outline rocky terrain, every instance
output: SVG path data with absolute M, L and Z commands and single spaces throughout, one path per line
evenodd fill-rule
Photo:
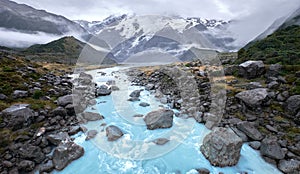
M 154 94 L 162 103 L 166 103 L 172 108 L 181 110 L 177 117 L 193 117 L 198 123 L 204 123 L 207 128 L 215 130 L 218 127 L 228 128 L 238 136 L 237 138 L 232 138 L 232 142 L 228 143 L 228 140 L 221 137 L 232 134 L 222 130 L 216 130 L 217 135 L 212 134 L 211 136 L 220 137 L 216 143 L 213 137 L 206 137 L 205 141 L 213 147 L 225 143 L 220 147 L 231 157 L 236 158 L 232 148 L 225 148 L 226 144 L 232 146 L 240 147 L 239 139 L 244 142 L 249 144 L 253 149 L 258 150 L 266 161 L 278 167 L 278 169 L 285 173 L 299 173 L 300 169 L 300 105 L 299 85 L 300 75 L 299 66 L 278 65 L 280 64 L 265 65 L 262 61 L 248 61 L 238 65 L 224 65 L 224 72 L 225 76 L 222 78 L 210 75 L 220 71 L 220 66 L 206 66 L 198 61 L 166 66 L 146 67 L 133 69 L 127 73 L 131 78 L 133 85 L 141 85 Z M 222 153 L 216 149 L 215 151 L 207 152 L 211 163 L 218 166 L 235 164 L 235 161 L 228 161 L 228 159 L 220 160 L 217 153 Z M 222 105 L 224 97 L 217 93 L 220 93 L 226 96 L 225 106 L 222 112 L 215 111 L 214 108 L 218 108 Z M 204 147 L 200 150 L 205 152 L 206 146 L 204 142 Z M 219 88 L 211 87 L 216 83 Z M 216 102 L 215 97 L 218 96 L 220 100 Z M 186 91 L 191 88 L 195 89 L 192 91 Z M 180 70 L 186 73 L 179 74 Z

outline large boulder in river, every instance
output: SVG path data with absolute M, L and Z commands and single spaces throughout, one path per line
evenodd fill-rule
M 145 124 L 146 122 L 147 129 L 152 130 L 160 128 L 168 128 L 172 127 L 173 123 L 173 116 L 174 112 L 172 110 L 164 109 L 160 109 L 160 110 L 149 112 L 144 118 Z
M 102 85 L 96 88 L 96 96 L 98 97 L 99 96 L 103 96 L 110 95 L 112 91 L 107 85 Z
M 245 78 L 252 79 L 250 78 L 255 78 L 261 76 L 265 71 L 265 67 L 263 61 L 247 61 L 239 65 L 239 75 Z
M 4 122 L 7 123 L 7 126 L 13 128 L 14 130 L 19 129 L 24 127 L 28 127 L 32 122 L 34 115 L 34 114 L 33 110 L 29 108 L 29 104 L 15 104 L 17 105 L 13 105 L 6 109 L 1 112 L 1 114 L 3 117 Z
M 115 141 L 121 137 L 123 136 L 123 131 L 122 133 L 121 129 L 116 126 L 112 125 L 111 125 L 107 127 L 106 128 L 106 135 L 108 139 L 108 141 Z
M 200 149 L 203 154 L 210 162 L 213 166 L 217 166 L 221 167 L 230 166 L 236 165 L 238 162 L 240 157 L 240 153 L 243 142 L 241 138 L 240 138 L 230 129 L 218 127 L 213 129 L 213 131 L 204 137 L 203 144 Z
M 47 136 L 47 140 L 53 144 L 55 145 L 59 145 L 62 141 L 70 140 L 70 138 L 68 134 L 69 133 L 64 132 L 60 132 L 56 134 L 51 134 Z
M 255 89 L 243 91 L 235 95 L 235 97 L 239 99 L 244 102 L 247 106 L 249 106 L 253 108 L 258 107 L 265 101 L 267 100 L 268 94 L 267 88 L 258 88 L 256 89 Z
M 289 160 L 280 160 L 278 166 L 278 167 L 282 172 L 290 174 L 295 174 L 300 172 L 300 162 L 299 160 L 291 159 Z
M 141 97 L 140 96 L 140 94 L 141 90 L 135 90 L 132 92 L 131 93 L 129 96 L 135 98 Z
M 53 164 L 55 169 L 60 170 L 64 169 L 69 163 L 81 157 L 84 153 L 84 149 L 80 146 L 75 143 L 70 141 L 65 141 L 67 142 L 63 142 L 57 147 L 56 147 L 53 153 Z
M 90 112 L 85 112 L 83 113 L 82 114 L 84 119 L 88 121 L 95 121 L 104 119 L 104 116 L 98 113 Z
M 262 140 L 260 150 L 261 154 L 270 158 L 278 160 L 283 159 L 285 157 L 285 153 L 284 152 L 280 146 L 276 137 L 268 137 Z

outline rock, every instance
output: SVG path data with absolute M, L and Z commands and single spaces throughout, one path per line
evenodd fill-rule
M 295 174 L 300 172 L 300 162 L 299 160 L 291 159 L 289 160 L 280 160 L 278 166 L 278 167 L 282 172 L 286 173 Z
M 140 99 L 136 97 L 132 97 L 127 100 L 133 102 L 136 101 L 140 101 Z
M 280 64 L 274 64 L 270 65 L 266 73 L 267 76 L 278 76 L 282 68 L 282 65 Z
M 144 107 L 150 106 L 151 105 L 145 102 L 142 102 L 138 105 Z
M 257 141 L 251 141 L 253 142 L 249 142 L 249 146 L 256 150 L 258 150 L 260 148 L 261 144 L 261 142 Z
M 300 95 L 292 95 L 294 96 L 290 96 L 286 101 L 285 105 L 285 109 L 286 111 L 294 116 L 300 111 Z
M 6 160 L 2 162 L 2 165 L 7 168 L 11 168 L 14 164 L 11 162 Z
M 46 172 L 50 173 L 54 168 L 54 166 L 52 160 L 48 160 L 47 163 L 41 165 L 39 171 L 41 173 Z
M 163 145 L 170 141 L 169 139 L 163 138 L 158 138 L 156 139 L 152 142 L 158 145 Z
M 27 160 L 22 160 L 21 162 L 17 164 L 19 170 L 22 171 L 29 172 L 33 170 L 35 166 L 35 163 L 33 161 Z
M 197 174 L 210 174 L 210 171 L 208 169 L 204 168 L 200 168 L 195 170 L 199 173 Z
M 28 108 L 29 104 L 15 104 L 17 105 L 13 105 L 6 109 L 1 112 L 3 116 L 4 121 L 8 123 L 8 127 L 10 127 L 14 129 L 14 130 L 19 129 L 24 127 L 28 127 L 32 122 L 34 116 L 34 112 L 29 107 Z
M 260 150 L 261 154 L 270 158 L 279 160 L 284 158 L 285 156 L 284 152 L 283 151 L 278 142 L 276 137 L 268 137 L 262 140 Z
M 111 85 L 111 89 L 112 91 L 116 91 L 120 90 L 118 86 L 113 85 L 112 87 Z
M 129 96 L 135 98 L 141 97 L 140 96 L 140 94 L 141 90 L 135 90 L 132 92 L 131 93 Z
M 28 97 L 28 91 L 19 90 L 15 90 L 12 95 L 13 98 L 15 99 Z
M 58 145 L 63 141 L 67 141 L 71 139 L 70 138 L 68 134 L 69 133 L 64 132 L 60 132 L 56 134 L 51 134 L 47 136 L 47 140 L 53 144 L 57 146 Z
M 98 133 L 98 131 L 96 130 L 91 130 L 87 132 L 86 139 L 84 140 L 89 140 L 95 137 Z
M 267 129 L 272 132 L 277 133 L 278 131 L 278 130 L 270 125 L 266 125 L 266 129 Z
M 6 100 L 7 98 L 7 96 L 3 94 L 0 94 L 0 100 Z
M 60 106 L 51 111 L 51 115 L 54 116 L 59 116 L 57 115 L 62 116 L 66 116 L 67 114 L 66 110 L 62 107 Z
M 258 89 L 249 90 L 241 92 L 235 95 L 235 97 L 239 99 L 245 103 L 246 105 L 251 107 L 254 108 L 261 105 L 267 98 L 268 94 L 267 89 L 265 88 L 256 88 Z
M 96 96 L 98 97 L 99 96 L 103 96 L 110 95 L 112 91 L 107 85 L 102 85 L 96 88 Z
M 30 159 L 36 162 L 37 163 L 41 163 L 45 158 L 45 156 L 40 147 L 31 145 L 23 145 L 18 151 L 19 154 L 22 158 L 26 159 Z
M 85 112 L 82 114 L 84 119 L 88 121 L 92 121 L 101 120 L 105 118 L 101 115 L 102 114 L 92 112 Z
M 67 133 L 70 135 L 74 135 L 81 131 L 81 130 L 80 126 L 72 126 L 69 132 Z
M 217 166 L 221 167 L 230 166 L 236 165 L 240 157 L 240 153 L 243 142 L 241 138 L 240 138 L 230 129 L 223 128 L 219 127 L 213 129 L 213 131 L 204 137 L 203 144 L 200 149 L 203 154 L 210 162 L 213 166 Z
M 145 115 L 141 114 L 137 114 L 133 115 L 133 117 L 143 117 Z
M 75 106 L 73 104 L 69 104 L 66 106 L 65 107 L 67 114 L 67 115 L 72 116 L 76 115 L 75 114 Z
M 58 98 L 57 100 L 57 104 L 60 106 L 64 107 L 68 105 L 69 104 L 73 104 L 73 96 L 71 93 L 70 95 L 66 95 Z
M 249 137 L 254 140 L 257 140 L 258 141 L 263 139 L 263 135 L 256 129 L 252 123 L 245 121 L 238 123 L 237 126 L 238 129 L 243 132 Z
M 262 75 L 265 71 L 265 67 L 263 61 L 247 61 L 239 65 L 239 75 L 249 79 L 258 77 Z
M 55 169 L 60 170 L 64 169 L 69 163 L 81 157 L 84 153 L 84 149 L 80 146 L 75 143 L 70 141 L 68 141 L 60 143 L 58 147 L 56 147 L 53 153 L 53 164 Z
M 111 125 L 107 127 L 106 128 L 106 135 L 108 139 L 108 141 L 115 141 L 122 137 L 123 135 L 123 133 L 117 126 Z
M 146 122 L 147 129 L 152 130 L 160 128 L 168 128 L 172 127 L 173 123 L 173 116 L 174 112 L 172 110 L 164 109 L 159 109 L 161 110 L 153 111 L 147 114 L 144 118 L 145 124 Z
M 267 86 L 267 88 L 272 89 L 277 89 L 278 88 L 280 84 L 276 81 L 274 81 L 270 82 Z
M 247 142 L 248 140 L 248 139 L 247 135 L 238 129 L 234 127 L 231 127 L 231 128 L 235 133 L 237 135 L 241 138 L 243 142 Z
M 84 72 L 82 72 L 79 74 L 79 78 L 84 79 L 85 78 L 89 79 L 93 79 L 92 75 L 88 74 Z

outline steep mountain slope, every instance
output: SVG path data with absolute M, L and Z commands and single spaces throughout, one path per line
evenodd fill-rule
M 38 10 L 24 4 L 18 4 L 12 1 L 6 0 L 0 0 L 0 27 L 11 29 L 19 30 L 31 33 L 32 32 L 36 32 L 38 31 L 53 34 L 60 35 L 71 32 L 85 33 L 85 29 L 76 23 L 67 19 L 67 18 L 47 12 L 43 10 Z
M 34 45 L 30 47 L 22 52 L 25 56 L 28 59 L 36 61 L 55 62 L 71 64 L 76 64 L 80 55 L 83 51 L 87 51 L 94 54 L 98 56 L 99 60 L 101 57 L 100 55 L 104 56 L 102 64 L 113 64 L 116 62 L 115 61 L 111 59 L 111 55 L 108 55 L 102 52 L 97 50 L 91 46 L 84 43 L 71 36 L 69 37 L 64 37 L 46 44 L 40 44 Z M 92 57 L 85 57 L 86 61 L 83 63 L 95 63 L 95 57 L 90 56 Z
M 278 63 L 294 65 L 300 64 L 300 8 L 296 9 L 289 17 L 283 18 L 277 20 L 264 32 L 256 39 L 248 44 L 243 48 L 239 50 L 238 55 L 237 64 L 247 60 L 263 60 L 264 62 L 269 64 L 274 63 Z M 272 31 L 273 30 L 275 32 L 265 37 L 264 36 Z

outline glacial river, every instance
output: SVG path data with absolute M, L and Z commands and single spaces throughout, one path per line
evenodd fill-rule
M 121 72 L 122 68 L 115 67 L 87 72 L 96 77 L 99 71 L 106 72 L 108 76 L 96 78 L 100 81 L 104 81 L 108 79 L 112 79 L 116 80 L 116 85 L 121 89 L 117 91 L 113 91 L 111 95 L 97 98 L 97 104 L 87 109 L 88 111 L 101 113 L 106 118 L 103 120 L 90 122 L 85 125 L 89 130 L 95 129 L 99 132 L 95 138 L 86 142 L 84 133 L 77 134 L 74 141 L 84 148 L 85 152 L 84 156 L 68 165 L 64 170 L 53 172 L 59 174 L 186 174 L 184 173 L 193 174 L 198 172 L 193 169 L 204 168 L 210 170 L 212 174 L 217 174 L 221 172 L 225 174 L 232 174 L 246 172 L 249 174 L 274 174 L 281 173 L 277 168 L 268 163 L 263 160 L 258 151 L 254 150 L 246 144 L 242 145 L 241 156 L 239 161 L 236 166 L 220 168 L 211 166 L 208 160 L 201 154 L 200 149 L 204 136 L 211 132 L 202 124 L 197 123 L 192 119 L 183 119 L 174 117 L 173 126 L 167 129 L 147 130 L 142 118 L 133 116 L 137 114 L 146 114 L 151 111 L 168 106 L 161 103 L 148 90 L 143 90 L 140 97 L 141 101 L 131 102 L 127 100 L 132 91 L 138 89 L 143 89 L 143 87 L 131 86 L 125 75 Z M 105 124 L 118 126 L 124 133 L 124 136 L 114 142 L 108 142 L 105 133 Z M 155 138 L 168 138 L 170 141 L 163 145 L 158 145 L 152 142 Z M 151 105 L 147 107 L 139 106 L 139 102 L 146 102 Z M 112 76 L 108 75 L 114 71 L 118 71 Z

